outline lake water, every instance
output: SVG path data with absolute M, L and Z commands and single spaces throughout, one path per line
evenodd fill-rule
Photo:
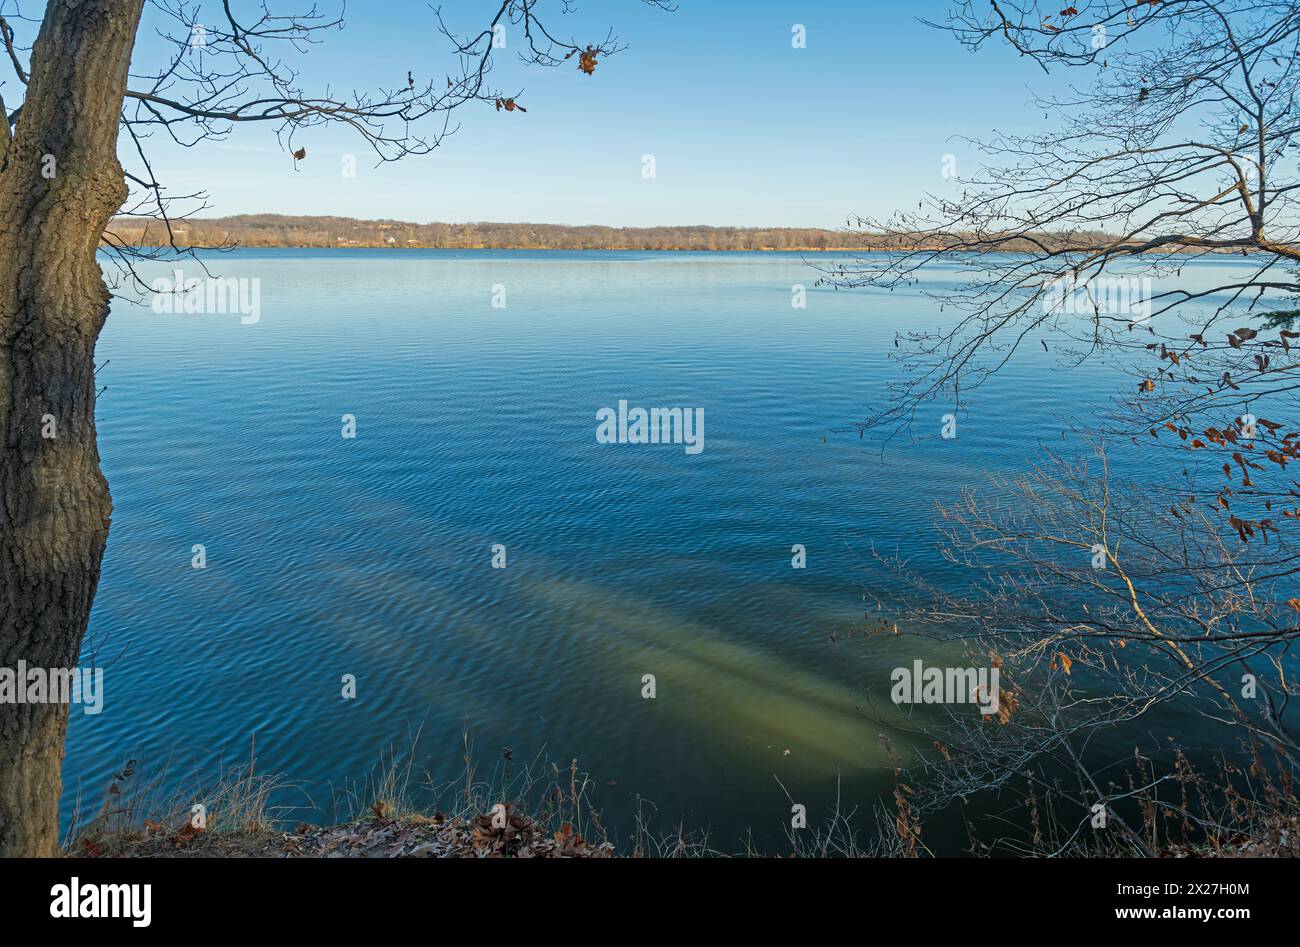
M 127 758 L 178 787 L 248 758 L 254 734 L 259 772 L 280 772 L 304 788 L 280 799 L 308 822 L 335 818 L 340 787 L 364 780 L 390 746 L 441 781 L 459 778 L 466 731 L 486 772 L 509 746 L 517 763 L 540 753 L 592 773 L 607 825 L 625 839 L 638 797 L 653 802 L 663 823 L 708 829 L 716 846 L 734 851 L 745 834 L 779 849 L 794 797 L 815 820 L 837 793 L 864 809 L 891 790 L 893 773 L 863 708 L 865 687 L 887 688 L 889 671 L 918 655 L 906 640 L 834 641 L 863 624 L 868 594 L 888 591 L 870 550 L 898 548 L 940 580 L 933 509 L 990 472 L 1013 470 L 1126 381 L 1098 367 L 1067 372 L 1035 343 L 975 400 L 954 441 L 939 439 L 940 405 L 922 441 L 875 445 L 852 428 L 885 398 L 895 331 L 943 319 L 920 293 L 840 292 L 812 287 L 816 276 L 798 254 L 242 250 L 213 259 L 214 274 L 260 280 L 260 321 L 245 326 L 236 315 L 171 315 L 119 301 L 100 342 L 100 450 L 116 507 L 89 639 L 106 665 L 104 713 L 72 716 L 65 770 L 65 820 L 77 801 L 96 809 L 110 776 Z M 596 411 L 618 404 L 704 408 L 704 449 L 597 443 Z M 807 309 L 791 308 L 791 285 L 808 285 Z M 806 546 L 807 568 L 791 568 L 792 545 Z M 492 569 L 492 545 L 505 545 L 507 568 Z M 206 547 L 206 569 L 191 568 L 193 545 Z M 356 699 L 340 696 L 345 674 L 356 675 Z M 343 414 L 356 417 L 356 438 L 341 437 Z M 644 674 L 656 676 L 656 699 L 642 698 Z M 505 287 L 505 308 L 493 308 L 494 287 Z M 937 269 L 926 289 L 954 277 Z

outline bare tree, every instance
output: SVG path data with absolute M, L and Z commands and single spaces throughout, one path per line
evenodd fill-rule
M 1300 764 L 1300 744 L 1294 731 L 1292 646 L 1300 635 L 1296 550 L 1283 525 L 1300 513 L 1300 488 L 1287 469 L 1297 456 L 1294 306 L 1300 245 L 1297 158 L 1300 4 L 1263 0 L 1103 0 L 1064 7 L 974 0 L 957 4 L 944 27 L 973 50 L 1001 42 L 1049 74 L 1084 77 L 1068 91 L 1035 101 L 1054 128 L 1038 136 L 998 136 L 981 145 L 989 165 L 952 196 L 932 196 L 916 211 L 861 226 L 903 238 L 906 247 L 826 271 L 827 280 L 841 286 L 904 287 L 936 261 L 967 270 L 959 287 L 933 296 L 951 316 L 943 328 L 899 339 L 904 376 L 891 401 L 867 425 L 906 426 L 920 404 L 938 398 L 958 404 L 1029 344 L 1050 348 L 1070 366 L 1105 360 L 1132 377 L 1107 417 L 1080 420 L 1082 457 L 1045 454 L 1034 470 L 968 493 L 941 515 L 947 554 L 970 582 L 954 590 L 903 570 L 909 589 L 895 623 L 909 632 L 963 642 L 1003 666 L 1004 693 L 998 724 L 956 714 L 942 728 L 926 731 L 924 794 L 911 803 L 924 811 L 1026 779 L 1031 791 L 1055 793 L 1067 831 L 1057 850 L 1084 850 L 1093 805 L 1104 807 L 1132 852 L 1152 854 L 1157 840 L 1122 817 L 1123 803 L 1156 798 L 1162 781 L 1179 778 L 1180 756 L 1169 773 L 1119 788 L 1101 774 L 1117 762 L 1095 757 L 1097 735 L 1147 720 L 1174 703 L 1239 736 L 1244 750 L 1293 775 Z M 1125 480 L 1112 474 L 1108 441 L 1138 452 L 1178 451 L 1181 474 Z M 1241 266 L 1201 269 L 1210 285 L 1187 286 L 1190 262 L 1234 255 Z M 1048 773 L 1071 773 L 1073 787 L 1048 782 Z M 1204 818 L 1199 829 L 1211 835 L 1222 826 Z
M 322 125 L 347 126 L 384 162 L 427 153 L 454 129 L 453 113 L 476 102 L 510 113 L 522 108 L 518 96 L 490 85 L 495 36 L 508 26 L 529 63 L 554 66 L 569 61 L 588 75 L 621 46 L 612 34 L 593 44 L 559 38 L 538 11 L 568 12 L 569 0 L 496 0 L 479 32 L 461 36 L 434 10 L 430 32 L 452 40 L 448 64 L 416 66 L 374 92 L 309 91 L 293 62 L 343 23 L 342 10 L 274 10 L 280 6 L 222 0 L 216 24 L 199 20 L 199 3 L 166 0 L 47 0 L 39 17 L 24 16 L 21 0 L 0 1 L 0 40 L 12 77 L 0 90 L 0 330 L 0 667 L 68 668 L 77 662 L 100 572 L 112 508 L 96 445 L 94 348 L 111 300 L 95 253 L 102 242 L 126 266 L 147 251 L 104 232 L 118 210 L 154 216 L 165 230 L 164 252 L 190 252 L 170 234 L 171 199 L 154 174 L 146 145 L 157 134 L 189 147 L 226 136 L 237 124 L 269 125 L 286 149 L 302 156 L 301 133 Z M 61 767 L 68 712 L 66 705 L 2 703 L 0 707 L 0 856 L 51 854 L 56 851 Z M 669 0 L 643 0 L 667 10 Z
M 1243 542 L 1212 508 L 1172 486 L 1126 481 L 1112 474 L 1106 449 L 1099 443 L 1088 461 L 1052 456 L 1026 474 L 996 478 L 989 491 L 967 490 L 960 501 L 942 510 L 945 555 L 963 578 L 956 587 L 914 573 L 894 559 L 905 593 L 893 625 L 908 635 L 964 643 L 979 663 L 994 662 L 1002 671 L 997 717 L 954 712 L 937 726 L 921 728 L 925 776 L 911 781 L 925 788 L 913 802 L 924 812 L 1028 779 L 1065 801 L 1058 814 L 1082 832 L 1100 804 L 1137 850 L 1150 855 L 1153 845 L 1129 827 L 1116 806 L 1150 786 L 1118 791 L 1107 780 L 1117 761 L 1093 749 L 1098 736 L 1120 729 L 1155 733 L 1161 708 L 1181 707 L 1247 750 L 1293 773 L 1300 767 L 1300 748 L 1290 701 L 1299 693 L 1289 662 L 1300 628 L 1292 584 L 1294 549 L 1275 541 L 1266 550 Z M 1048 773 L 1073 775 L 1074 788 L 1051 787 Z M 1150 752 L 1173 752 L 1160 738 Z
M 1293 301 L 1298 288 L 1294 266 L 1300 259 L 1300 177 L 1297 173 L 1300 3 L 1251 0 L 1166 0 L 1160 3 L 1102 0 L 1065 7 L 971 0 L 958 4 L 944 27 L 973 50 L 1001 41 L 1045 70 L 1083 75 L 1081 86 L 1033 103 L 1049 117 L 1052 130 L 1031 136 L 1000 135 L 975 145 L 987 156 L 987 168 L 961 183 L 958 195 L 931 195 L 918 209 L 883 220 L 857 219 L 866 230 L 907 235 L 912 248 L 829 269 L 825 278 L 838 286 L 895 288 L 910 284 L 924 267 L 940 260 L 966 268 L 963 285 L 937 300 L 960 317 L 938 332 L 912 332 L 901 350 L 907 373 L 894 401 L 875 421 L 906 420 L 921 400 L 938 397 L 956 400 L 997 371 L 1027 341 L 1048 332 L 1075 357 L 1144 352 L 1152 341 L 1177 355 L 1190 344 L 1180 323 L 1160 318 L 1213 298 L 1217 304 L 1192 316 L 1206 341 L 1215 325 L 1241 315 L 1235 302 Z M 1223 253 L 1243 254 L 1254 272 L 1195 292 L 1175 286 L 1180 268 L 1194 259 Z M 1114 305 L 1105 281 L 1152 277 L 1153 291 L 1133 305 Z

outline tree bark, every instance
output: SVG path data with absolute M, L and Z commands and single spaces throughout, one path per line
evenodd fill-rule
M 95 257 L 105 225 L 126 198 L 125 178 L 116 156 L 119 121 L 130 57 L 144 0 L 50 0 L 32 53 L 28 88 L 0 170 L 0 669 L 76 667 L 98 580 L 109 527 L 111 502 L 96 446 L 94 347 L 108 311 L 109 295 Z M 57 853 L 61 775 L 68 705 L 0 703 L 0 856 L 39 856 Z

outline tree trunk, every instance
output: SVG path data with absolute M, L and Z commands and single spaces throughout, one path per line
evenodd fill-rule
M 68 668 L 76 666 L 99 576 L 112 507 L 96 446 L 94 347 L 108 310 L 108 294 L 95 255 L 102 231 L 126 198 L 125 178 L 116 156 L 117 135 L 129 61 L 143 0 L 50 0 L 32 53 L 29 86 L 0 171 L 0 668 Z M 68 705 L 0 703 L 0 856 L 52 855 L 58 849 L 58 816 Z

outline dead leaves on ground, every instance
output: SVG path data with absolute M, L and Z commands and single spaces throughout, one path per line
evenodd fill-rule
M 277 841 L 279 852 L 267 852 L 285 857 L 316 857 L 337 858 L 360 857 L 515 858 L 590 858 L 613 857 L 612 843 L 594 844 L 588 841 L 568 822 L 552 833 L 527 814 L 508 811 L 503 825 L 489 813 L 466 820 L 436 812 L 431 816 L 417 815 L 400 818 L 384 817 L 332 827 L 301 827 L 297 833 L 281 835 Z
M 435 813 L 397 816 L 391 804 L 378 804 L 380 815 L 334 826 L 298 825 L 292 832 L 270 831 L 260 826 L 247 826 L 247 831 L 212 833 L 194 827 L 188 822 L 179 830 L 155 821 L 146 821 L 141 831 L 104 838 L 81 838 L 76 854 L 82 857 L 103 857 L 106 853 L 146 857 L 403 858 L 613 858 L 614 847 L 610 842 L 592 843 L 567 821 L 556 830 L 509 805 L 503 819 L 489 814 L 468 818 Z

